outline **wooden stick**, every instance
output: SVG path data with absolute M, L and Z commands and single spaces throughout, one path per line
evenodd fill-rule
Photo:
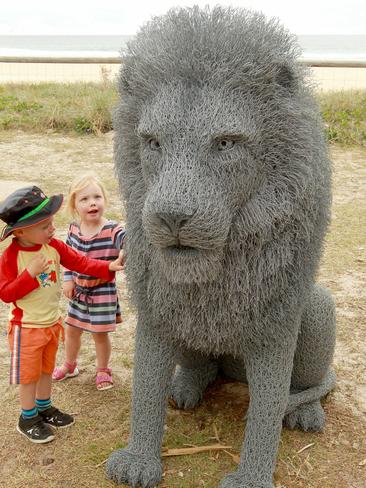
M 107 459 L 106 459 L 93 467 L 97 468 L 103 465 L 107 462 Z
M 298 452 L 297 450 L 297 454 L 299 454 L 309 448 L 313 446 L 314 446 L 315 443 L 310 443 L 312 444 L 309 444 L 305 446 L 301 449 Z
M 162 452 L 162 457 L 177 456 L 186 455 L 190 455 L 202 452 L 211 451 L 215 451 L 231 449 L 233 447 L 231 446 L 226 446 L 219 444 L 214 444 L 212 445 L 183 448 L 169 449 L 167 450 Z
M 240 462 L 240 456 L 237 454 L 230 453 L 229 451 L 225 450 L 223 451 L 230 456 L 236 464 L 239 464 Z
M 233 446 L 226 446 L 219 444 L 212 444 L 214 445 L 200 446 L 184 448 L 177 448 L 173 449 L 163 448 L 162 451 L 162 457 L 179 456 L 186 455 L 190 455 L 202 452 L 211 451 L 215 451 L 231 449 Z M 106 463 L 107 459 L 94 466 L 95 468 L 99 467 Z

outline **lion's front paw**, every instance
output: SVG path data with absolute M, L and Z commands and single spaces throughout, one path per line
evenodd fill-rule
M 244 477 L 242 473 L 238 472 L 229 473 L 220 483 L 219 488 L 275 488 L 273 484 L 269 482 L 246 482 Z
M 155 487 L 160 482 L 162 475 L 162 465 L 159 459 L 132 453 L 125 449 L 121 449 L 112 453 L 107 460 L 106 471 L 108 477 L 112 480 L 119 484 L 124 483 L 128 484 L 133 487 L 142 486 L 140 487 L 146 488 Z
M 284 421 L 284 425 L 289 428 L 292 429 L 298 428 L 305 431 L 309 431 L 318 432 L 323 430 L 325 423 L 325 414 L 319 400 L 308 404 L 301 405 L 291 413 L 285 416 Z

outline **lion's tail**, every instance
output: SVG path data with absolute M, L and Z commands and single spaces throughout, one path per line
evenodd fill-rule
M 336 374 L 333 368 L 329 368 L 329 369 L 322 382 L 318 385 L 296 393 L 290 393 L 289 400 L 285 414 L 288 414 L 295 410 L 298 406 L 318 400 L 319 400 L 326 395 L 335 387 L 336 381 Z

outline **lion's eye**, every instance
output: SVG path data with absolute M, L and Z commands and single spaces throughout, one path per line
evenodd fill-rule
M 231 139 L 219 139 L 217 143 L 217 147 L 219 151 L 225 151 L 230 149 L 235 145 L 235 141 Z
M 156 151 L 160 149 L 160 144 L 158 140 L 154 138 L 149 138 L 147 142 L 151 150 Z

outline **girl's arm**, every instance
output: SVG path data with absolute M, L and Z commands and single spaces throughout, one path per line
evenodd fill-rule
M 117 249 L 121 249 L 124 247 L 124 243 L 126 236 L 126 232 L 124 228 L 123 228 L 121 224 L 118 224 L 113 230 L 112 235 L 112 239 L 113 247 Z
M 126 232 L 124 228 L 123 228 L 121 224 L 117 224 L 113 230 L 112 235 L 112 239 L 113 247 L 121 250 L 119 254 L 119 259 L 121 259 L 121 264 L 124 266 L 126 258 L 125 251 L 125 244 Z
M 73 280 L 73 275 L 72 271 L 66 268 L 64 268 L 64 283 Z M 69 227 L 66 240 L 66 245 L 72 247 L 72 243 L 70 238 L 70 234 L 72 227 L 73 224 L 70 224 Z
M 73 272 L 71 270 L 64 268 L 63 279 L 63 283 L 62 288 L 64 296 L 70 300 L 73 298 L 75 291 L 75 285 L 73 276 Z M 73 224 L 70 224 L 69 227 L 66 240 L 66 245 L 72 247 L 72 242 L 70 236 L 70 235 Z

